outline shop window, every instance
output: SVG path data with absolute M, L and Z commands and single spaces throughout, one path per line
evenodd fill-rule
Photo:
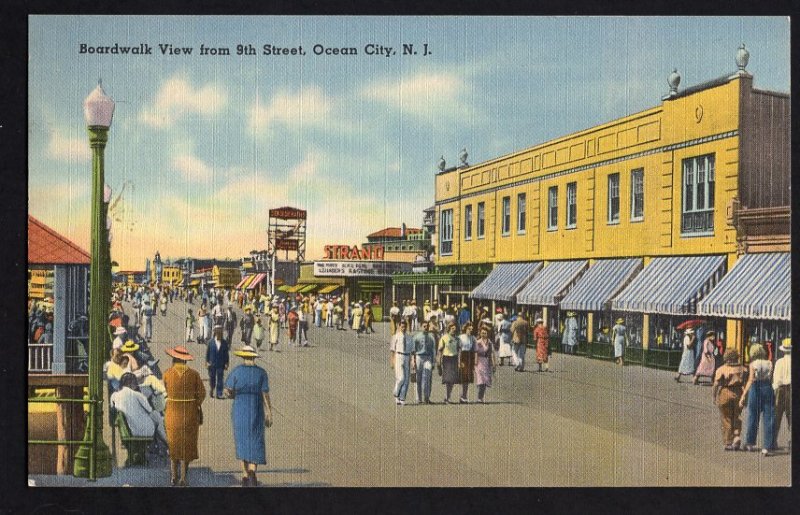
M 511 218 L 510 207 L 510 197 L 502 197 L 502 212 L 501 231 L 502 235 L 508 235 L 510 231 L 510 222 Z
M 607 220 L 609 224 L 615 224 L 619 223 L 620 218 L 620 190 L 619 192 L 620 180 L 619 173 L 615 173 L 608 176 L 608 216 Z
M 448 209 L 441 212 L 440 227 L 440 251 L 441 255 L 452 255 L 453 225 L 453 209 Z
M 567 206 L 566 213 L 567 211 L 566 226 L 568 228 L 575 228 L 577 224 L 577 182 L 572 182 L 567 184 Z
M 480 201 L 477 205 L 477 226 L 476 230 L 477 238 L 480 239 L 484 238 L 485 232 L 485 203 Z
M 744 320 L 744 340 L 747 350 L 745 354 L 749 363 L 749 346 L 755 342 L 762 344 L 768 352 L 773 361 L 783 356 L 783 352 L 778 349 L 783 339 L 791 336 L 791 322 L 787 321 L 753 320 Z
M 713 220 L 715 197 L 715 154 L 705 155 L 682 160 L 683 178 L 683 195 L 681 233 L 686 234 L 705 234 L 714 233 Z
M 465 206 L 464 238 L 466 240 L 472 240 L 472 217 L 473 207 L 470 203 L 470 205 Z
M 557 186 L 551 186 L 548 191 L 548 230 L 557 230 L 557 217 L 558 219 L 557 210 L 558 190 Z
M 526 231 L 526 193 L 521 193 L 517 195 L 518 219 L 518 224 L 517 232 L 523 235 Z
M 631 175 L 631 221 L 639 221 L 643 220 L 644 212 L 644 207 L 643 168 L 632 170 Z

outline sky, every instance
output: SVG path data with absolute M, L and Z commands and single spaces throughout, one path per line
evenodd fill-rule
M 266 247 L 268 209 L 288 205 L 308 210 L 307 260 L 322 257 L 324 244 L 362 244 L 368 234 L 389 226 L 420 227 L 423 209 L 434 203 L 434 178 L 440 156 L 452 167 L 465 147 L 472 165 L 658 105 L 668 91 L 667 76 L 677 67 L 683 88 L 736 71 L 735 54 L 741 42 L 747 45 L 755 88 L 786 92 L 790 91 L 790 24 L 788 18 L 690 17 L 482 17 L 30 16 L 29 21 L 29 213 L 87 250 L 90 237 L 91 157 L 81 104 L 99 80 L 117 104 L 106 150 L 105 180 L 113 190 L 112 257 L 125 270 L 142 270 L 158 249 L 162 258 L 195 257 L 239 258 Z M 151 45 L 152 55 L 81 53 L 81 47 Z M 307 55 L 263 55 L 263 46 L 302 47 Z M 358 55 L 314 55 L 316 44 L 329 48 L 356 48 Z M 366 55 L 367 44 L 394 48 L 395 55 Z M 162 54 L 159 45 L 193 48 L 190 55 Z M 200 46 L 230 49 L 230 55 L 200 55 Z M 257 55 L 237 55 L 237 45 L 253 45 Z M 402 44 L 412 44 L 417 55 L 402 55 Z

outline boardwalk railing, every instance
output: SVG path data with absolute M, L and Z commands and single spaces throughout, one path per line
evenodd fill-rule
M 53 344 L 38 344 L 28 343 L 28 372 L 43 373 L 48 373 L 52 372 L 53 351 Z

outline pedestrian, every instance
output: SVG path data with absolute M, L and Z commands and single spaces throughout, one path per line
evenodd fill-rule
M 689 375 L 693 376 L 695 372 L 695 352 L 694 348 L 696 344 L 696 337 L 694 328 L 689 327 L 684 330 L 683 344 L 683 350 L 677 373 L 674 378 L 675 382 L 680 382 L 681 376 L 684 375 Z
M 269 344 L 270 342 L 269 350 L 273 351 L 275 347 L 279 344 L 280 317 L 277 305 L 273 305 L 269 315 L 269 333 L 270 337 Z
M 496 370 L 497 360 L 489 335 L 489 330 L 485 327 L 481 327 L 479 331 L 479 336 L 475 343 L 475 368 L 474 370 L 475 380 L 478 390 L 478 403 L 485 403 L 485 398 L 486 388 L 492 386 L 492 377 Z
M 225 316 L 223 324 L 225 331 L 225 338 L 229 343 L 229 344 L 233 342 L 233 337 L 234 333 L 237 323 L 237 316 L 231 304 L 228 304 L 227 308 L 225 312 Z
M 696 369 L 693 382 L 695 385 L 698 384 L 700 377 L 707 377 L 713 382 L 715 372 L 716 360 L 714 355 L 716 348 L 715 338 L 716 334 L 715 331 L 708 331 L 705 335 L 700 362 Z
M 376 333 L 372 326 L 374 317 L 370 302 L 367 302 L 363 311 L 364 324 L 364 328 L 363 333 Z
M 244 359 L 243 363 L 232 370 L 225 383 L 226 396 L 233 399 L 232 414 L 232 423 L 237 459 L 242 461 L 242 487 L 254 487 L 258 485 L 256 477 L 257 466 L 266 464 L 265 428 L 272 427 L 272 407 L 269 392 L 269 379 L 266 371 L 254 363 L 259 354 L 250 346 L 246 345 L 233 353 Z
M 750 361 L 748 377 L 740 403 L 741 408 L 747 404 L 747 429 L 745 437 L 745 450 L 754 451 L 760 420 L 763 414 L 764 421 L 763 430 L 763 442 L 762 453 L 766 456 L 772 456 L 775 446 L 775 434 L 774 430 L 775 408 L 774 392 L 772 386 L 772 363 L 767 358 L 767 354 L 763 346 L 756 344 L 750 347 Z
M 715 372 L 713 398 L 720 412 L 723 442 L 725 450 L 738 450 L 741 445 L 741 409 L 740 402 L 743 396 L 743 389 L 746 382 L 747 370 L 739 364 L 739 355 L 735 349 L 728 349 L 724 355 L 723 365 Z
M 414 352 L 414 342 L 412 337 L 406 331 L 407 325 L 401 322 L 398 332 L 392 336 L 390 343 L 391 361 L 393 365 L 395 374 L 395 384 L 393 392 L 396 405 L 404 405 L 407 392 L 410 380 L 410 370 L 411 356 Z
M 775 393 L 775 436 L 774 440 L 777 444 L 777 437 L 779 433 L 782 420 L 785 414 L 787 422 L 789 438 L 788 445 L 791 446 L 792 397 L 791 384 L 791 338 L 785 338 L 779 348 L 785 354 L 776 361 L 772 385 Z
M 436 342 L 435 335 L 430 331 L 431 323 L 423 323 L 422 331 L 418 333 L 414 336 L 414 353 L 416 357 L 417 385 L 417 394 L 416 399 L 417 403 L 431 404 L 430 398 L 431 392 L 434 357 L 436 353 Z
M 120 349 L 124 344 L 127 340 L 127 332 L 124 326 L 120 326 L 115 329 L 114 333 L 113 333 L 115 337 L 112 343 L 112 350 Z
M 614 352 L 614 358 L 617 365 L 624 366 L 624 352 L 627 341 L 627 329 L 624 323 L 624 318 L 619 318 L 615 321 L 615 325 L 611 329 Z
M 564 324 L 564 329 L 562 339 L 562 351 L 566 354 L 576 354 L 578 343 L 578 336 L 579 326 L 576 317 L 576 313 L 568 310 Z
M 144 337 L 147 342 L 151 342 L 152 336 L 153 326 L 152 319 L 154 314 L 154 310 L 149 299 L 145 304 L 143 301 L 142 309 L 142 313 L 144 320 L 144 329 L 145 333 Z
M 334 310 L 334 319 L 335 325 L 337 330 L 345 330 L 343 326 L 343 320 L 344 310 L 342 306 L 341 300 L 338 300 L 335 305 Z M 394 334 L 394 332 L 391 333 Z
M 199 320 L 200 324 L 201 335 L 198 339 L 198 343 L 205 344 L 210 340 L 212 336 L 212 330 L 213 326 L 211 318 L 209 311 L 205 308 L 201 308 L 200 312 L 198 313 L 200 318 Z
M 321 327 L 322 317 L 322 303 L 320 299 L 316 299 L 314 303 L 314 323 L 316 327 Z
M 506 319 L 504 314 L 500 313 L 498 316 L 499 323 L 498 324 L 496 337 L 498 350 L 497 356 L 499 359 L 500 366 L 504 366 L 507 359 L 511 365 L 514 355 L 511 344 L 512 340 L 512 335 L 511 331 L 512 323 Z
M 226 311 L 222 305 L 222 298 L 220 294 L 219 300 L 211 310 L 212 321 L 214 326 L 218 325 L 220 326 L 224 326 L 226 315 Z
M 216 398 L 222 399 L 224 379 L 224 373 L 227 369 L 229 365 L 229 342 L 223 338 L 223 330 L 222 326 L 215 326 L 213 330 L 213 337 L 208 343 L 206 353 L 206 364 L 209 375 L 209 397 Z
M 252 331 L 255 321 L 254 317 L 252 313 L 252 307 L 248 305 L 244 310 L 244 314 L 241 320 L 240 320 L 241 338 L 242 343 L 246 345 L 250 345 L 252 336 Z
M 391 307 L 389 312 L 390 330 L 390 335 L 393 335 L 395 333 L 401 317 L 399 308 L 396 300 L 394 300 Z
M 326 327 L 331 328 L 334 326 L 335 310 L 335 306 L 332 298 L 327 299 L 326 308 L 327 314 L 326 323 Z
M 186 333 L 185 342 L 187 343 L 194 342 L 194 327 L 195 319 L 191 307 L 187 311 L 187 315 L 185 321 L 185 335 Z
M 253 341 L 254 339 L 256 349 L 260 349 L 263 342 L 265 336 L 265 332 L 264 328 L 262 324 L 262 320 L 260 315 L 255 317 L 255 324 L 253 330 Z
M 468 391 L 469 385 L 475 381 L 475 376 L 474 372 L 476 357 L 475 353 L 476 341 L 473 332 L 473 324 L 467 323 L 462 330 L 462 334 L 458 338 L 458 360 L 459 380 L 462 390 L 459 402 L 463 404 L 468 403 Z
M 205 389 L 199 373 L 186 365 L 194 358 L 184 346 L 178 346 L 165 352 L 173 358 L 172 366 L 164 372 L 164 383 L 167 394 L 167 405 L 165 415 L 165 423 L 171 466 L 171 485 L 186 486 L 189 463 L 198 458 L 198 445 L 199 427 L 202 423 L 202 414 L 201 405 L 205 398 Z M 179 467 L 181 472 L 180 478 L 178 474 Z
M 531 331 L 531 327 L 524 314 L 520 313 L 511 325 L 513 352 L 516 358 L 516 362 L 515 371 L 520 372 L 524 372 L 526 350 L 529 337 Z
M 356 304 L 352 311 L 353 320 L 351 328 L 356 331 L 359 337 L 361 333 L 363 310 L 360 303 Z
M 159 302 L 160 311 L 162 316 L 166 316 L 167 312 L 167 301 L 168 303 L 167 295 L 161 295 Z
M 536 342 L 536 359 L 538 366 L 538 371 L 540 372 L 544 371 L 549 373 L 549 328 L 544 324 L 544 320 L 541 318 L 536 318 L 533 332 L 533 336 Z
M 287 321 L 288 301 L 279 300 L 278 306 L 279 314 L 279 322 L 281 328 L 288 328 Z
M 294 306 L 292 306 L 287 316 L 288 321 L 289 341 L 289 345 L 295 345 L 297 341 L 297 336 L 299 320 L 299 314 L 297 308 Z

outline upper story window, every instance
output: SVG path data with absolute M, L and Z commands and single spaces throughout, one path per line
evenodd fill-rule
M 683 194 L 681 231 L 688 234 L 697 233 L 714 233 L 713 219 L 715 198 L 715 154 L 709 154 L 686 159 L 682 160 L 683 180 Z
M 477 238 L 480 239 L 484 238 L 485 232 L 485 202 L 479 202 L 477 206 L 477 226 L 476 230 Z
M 440 221 L 440 255 L 452 255 L 453 248 L 452 244 L 453 240 L 453 210 L 451 209 L 441 210 Z
M 608 176 L 608 209 L 607 220 L 609 224 L 614 224 L 619 223 L 620 217 L 620 180 L 619 173 L 615 173 Z
M 510 209 L 510 197 L 502 197 L 502 210 L 501 231 L 503 235 L 508 235 L 510 231 L 511 212 Z
M 521 193 L 517 195 L 517 206 L 518 222 L 517 233 L 525 233 L 526 229 L 526 193 Z
M 572 182 L 567 184 L 567 195 L 566 218 L 566 228 L 575 228 L 577 224 L 577 182 Z
M 472 218 L 473 206 L 470 204 L 465 207 L 464 235 L 464 240 L 472 240 Z
M 643 189 L 644 172 L 642 168 L 631 170 L 631 221 L 639 221 L 643 220 L 644 214 L 644 187 Z
M 557 221 L 558 217 L 557 212 L 558 190 L 557 186 L 551 186 L 548 191 L 548 230 L 553 230 L 557 229 Z

